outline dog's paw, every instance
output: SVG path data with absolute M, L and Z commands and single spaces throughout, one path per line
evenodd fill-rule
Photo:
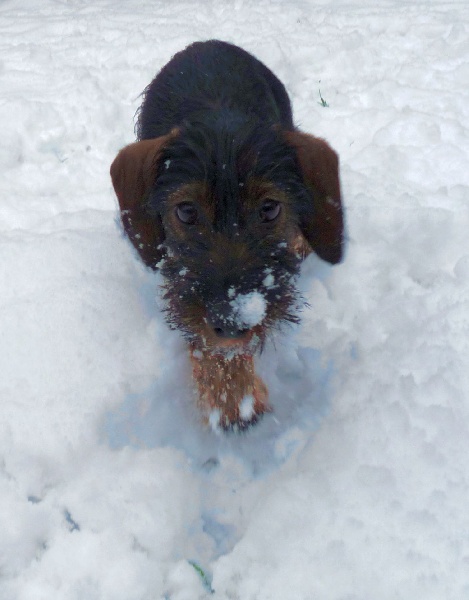
M 207 420 L 209 427 L 216 433 L 245 433 L 259 422 L 263 416 L 263 413 L 259 414 L 253 413 L 248 419 L 244 419 L 241 417 L 234 419 L 230 418 L 230 416 L 223 413 L 218 409 L 214 409 L 210 414 Z
M 258 423 L 264 414 L 272 410 L 268 402 L 268 390 L 261 378 L 255 374 L 252 389 L 246 394 L 238 399 L 234 397 L 228 398 L 225 392 L 221 398 L 215 398 L 212 391 L 205 395 L 205 400 L 208 400 L 212 408 L 209 413 L 207 421 L 211 428 L 217 432 L 221 431 L 228 432 L 244 432 Z
M 270 411 L 267 387 L 259 376 L 255 373 L 253 355 L 236 355 L 229 359 L 223 356 L 192 351 L 191 355 L 194 381 L 196 385 L 198 394 L 198 403 L 208 425 L 215 431 L 245 431 L 259 421 L 263 414 Z

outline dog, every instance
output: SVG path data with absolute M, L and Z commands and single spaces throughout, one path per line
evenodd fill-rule
M 204 421 L 216 430 L 245 430 L 271 409 L 266 385 L 255 372 L 254 355 L 261 351 L 267 335 L 285 323 L 297 323 L 302 301 L 295 285 L 302 260 L 312 252 L 331 264 L 340 263 L 343 253 L 343 221 L 338 156 L 326 141 L 300 131 L 294 125 L 289 97 L 283 84 L 265 65 L 243 49 L 224 41 L 195 42 L 171 58 L 145 90 L 136 125 L 137 141 L 123 148 L 112 163 L 111 178 L 119 203 L 123 228 L 144 263 L 153 270 L 160 269 L 164 280 L 165 317 L 170 327 L 178 329 L 187 340 L 198 403 Z

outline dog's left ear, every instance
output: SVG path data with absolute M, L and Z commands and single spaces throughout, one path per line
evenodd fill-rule
M 303 218 L 300 222 L 302 233 L 315 253 L 323 259 L 333 264 L 340 262 L 343 254 L 343 216 L 339 175 L 339 161 L 336 152 L 330 147 L 326 141 L 298 131 L 286 131 L 284 135 L 287 143 L 295 149 L 306 185 L 311 189 L 314 200 L 314 210 L 310 219 Z
M 175 130 L 168 134 L 154 139 L 144 140 L 126 146 L 119 152 L 112 164 L 110 171 L 113 185 L 118 199 L 121 212 L 121 219 L 126 233 L 146 265 L 154 269 L 163 256 L 161 245 L 164 240 L 164 232 L 162 223 L 160 218 L 149 214 L 146 203 L 149 192 L 155 180 L 160 157 L 165 146 L 178 134 Z

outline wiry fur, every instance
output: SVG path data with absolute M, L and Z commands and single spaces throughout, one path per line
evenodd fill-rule
M 205 412 L 221 410 L 220 423 L 225 427 L 246 425 L 238 408 L 245 395 L 254 397 L 255 412 L 247 422 L 254 422 L 268 408 L 266 387 L 254 372 L 252 355 L 262 345 L 268 331 L 284 322 L 296 322 L 300 299 L 294 283 L 303 257 L 313 250 L 330 263 L 339 262 L 342 252 L 342 215 L 337 155 L 325 142 L 294 129 L 289 98 L 283 85 L 262 63 L 241 49 L 221 41 L 195 43 L 175 56 L 146 88 L 137 123 L 138 142 L 121 150 L 111 169 L 126 232 L 147 266 L 161 269 L 165 280 L 166 316 L 170 325 L 181 330 L 189 342 L 199 400 Z M 247 326 L 237 321 L 232 298 L 256 292 L 262 296 L 266 308 L 261 322 Z M 194 223 L 181 223 L 177 208 L 189 202 L 198 215 Z M 261 219 L 264 204 L 272 201 L 281 207 L 279 215 L 271 221 Z

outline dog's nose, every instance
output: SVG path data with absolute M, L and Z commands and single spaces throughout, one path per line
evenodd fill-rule
M 234 325 L 233 326 L 225 324 L 221 325 L 212 326 L 213 330 L 217 337 L 231 339 L 237 339 L 243 337 L 247 333 L 248 329 L 240 329 Z
M 242 337 L 249 331 L 243 325 L 237 322 L 231 310 L 221 305 L 217 305 L 207 312 L 207 322 L 218 338 L 237 339 Z

